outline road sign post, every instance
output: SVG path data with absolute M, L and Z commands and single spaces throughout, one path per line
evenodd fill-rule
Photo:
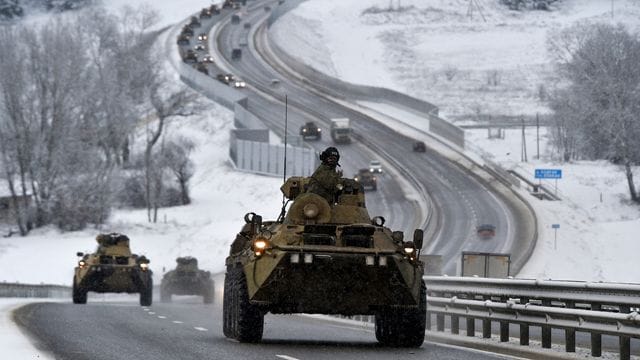
M 535 169 L 535 178 L 540 180 L 539 181 L 539 186 L 541 182 L 541 179 L 555 179 L 555 187 L 554 192 L 556 196 L 557 194 L 557 180 L 562 178 L 562 170 L 560 169 Z
M 552 226 L 551 226 L 554 230 L 554 250 L 557 250 L 557 231 L 560 227 L 560 224 L 552 224 Z

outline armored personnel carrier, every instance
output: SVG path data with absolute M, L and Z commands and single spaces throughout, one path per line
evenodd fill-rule
M 87 293 L 91 291 L 101 293 L 113 292 L 140 293 L 140 305 L 149 307 L 152 303 L 152 272 L 149 268 L 150 260 L 144 256 L 140 256 L 131 253 L 128 236 L 116 233 L 109 234 L 101 234 L 96 237 L 98 244 L 96 252 L 91 254 L 77 253 L 80 258 L 74 272 L 72 295 L 73 303 L 78 304 L 85 304 L 87 300 Z
M 192 257 L 178 257 L 176 260 L 177 264 L 176 268 L 164 274 L 161 284 L 161 302 L 170 302 L 172 294 L 181 295 L 202 295 L 204 304 L 209 304 L 213 302 L 214 290 L 214 282 L 209 271 L 206 271 L 198 269 L 198 262 L 196 258 Z
M 254 213 L 245 214 L 245 224 L 231 245 L 230 254 L 227 258 L 223 302 L 223 331 L 225 336 L 243 342 L 257 342 L 262 339 L 264 315 L 269 312 L 276 314 L 304 313 L 375 316 L 375 334 L 378 341 L 387 346 L 420 347 L 424 340 L 426 319 L 426 287 L 423 280 L 424 264 L 418 259 L 423 240 L 423 230 L 414 230 L 412 241 L 405 241 L 402 231 L 393 231 L 384 226 L 385 220 L 379 216 L 371 218 L 365 206 L 365 196 L 361 185 L 352 179 L 342 179 L 335 191 L 335 202 L 331 204 L 321 196 L 306 191 L 310 178 L 290 177 L 281 188 L 284 196 L 293 202 L 286 213 L 284 205 L 280 217 L 275 221 L 263 221 L 261 216 Z

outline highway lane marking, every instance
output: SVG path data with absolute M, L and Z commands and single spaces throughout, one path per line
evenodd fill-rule
M 159 319 L 165 319 L 168 317 L 164 316 L 158 316 Z
M 151 309 L 147 308 L 143 308 L 143 311 L 148 311 Z
M 181 324 L 184 322 L 175 320 L 171 322 L 173 322 L 173 323 L 177 324 Z
M 300 360 L 297 358 L 285 355 L 280 355 L 276 354 L 276 357 L 287 360 Z
M 208 329 L 201 327 L 195 327 L 193 328 L 199 331 L 208 331 Z
M 152 311 L 148 312 L 149 315 L 155 315 L 155 312 L 150 312 Z

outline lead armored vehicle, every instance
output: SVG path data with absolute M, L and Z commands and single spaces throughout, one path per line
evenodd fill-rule
M 152 272 L 149 268 L 150 261 L 144 256 L 139 256 L 131 253 L 128 236 L 116 233 L 109 234 L 101 234 L 96 237 L 98 245 L 96 252 L 91 254 L 77 253 L 80 258 L 74 272 L 72 295 L 73 303 L 78 304 L 85 304 L 87 300 L 87 293 L 91 291 L 101 293 L 115 292 L 140 293 L 140 305 L 149 307 L 152 303 Z
M 176 268 L 164 274 L 161 284 L 161 302 L 170 302 L 173 294 L 180 295 L 202 295 L 204 304 L 209 304 L 213 302 L 214 290 L 214 282 L 209 271 L 200 270 L 198 267 L 198 262 L 196 258 L 192 257 L 178 257 L 176 260 L 177 264 Z
M 346 315 L 375 315 L 375 336 L 380 343 L 390 346 L 420 347 L 424 340 L 426 317 L 426 287 L 423 280 L 424 264 L 418 259 L 423 240 L 423 230 L 414 230 L 412 241 L 405 241 L 403 233 L 384 227 L 385 219 L 379 216 L 371 218 L 365 206 L 365 198 L 363 188 L 352 179 L 342 179 L 335 190 L 335 202 L 331 204 L 321 196 L 306 191 L 310 178 L 290 177 L 281 188 L 284 196 L 292 202 L 288 210 L 284 205 L 280 217 L 275 221 L 264 221 L 260 215 L 249 213 L 244 218 L 245 224 L 231 245 L 230 254 L 227 258 L 223 303 L 223 331 L 225 336 L 243 342 L 259 342 L 262 338 L 265 313 L 283 314 L 306 313 Z

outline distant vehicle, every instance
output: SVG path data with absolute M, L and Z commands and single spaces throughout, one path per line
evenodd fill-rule
M 203 56 L 202 61 L 204 63 L 214 63 L 213 55 L 212 57 L 210 54 L 207 54 Z
M 481 224 L 476 227 L 476 231 L 478 236 L 482 239 L 489 239 L 494 237 L 496 233 L 496 226 L 492 224 Z
M 208 38 L 207 34 L 205 33 L 200 33 L 198 36 L 198 40 L 203 42 L 207 40 Z
M 228 0 L 225 0 L 222 5 L 222 8 L 232 8 L 232 1 Z
M 152 292 L 153 288 L 152 277 L 152 272 L 149 268 L 150 261 L 144 256 L 138 256 L 130 251 L 129 239 L 126 235 L 115 233 L 99 234 L 96 238 L 98 245 L 96 252 L 91 254 L 77 253 L 80 258 L 74 272 L 72 291 L 72 299 L 74 304 L 85 304 L 87 300 L 87 295 L 89 291 L 101 293 L 140 293 L 140 306 L 150 306 L 152 302 Z
M 350 126 L 350 118 L 335 118 L 331 120 L 331 125 L 330 130 L 331 136 L 334 142 L 339 143 L 349 143 L 351 140 L 351 134 L 352 130 Z
M 234 14 L 231 18 L 231 24 L 239 24 L 240 22 L 240 16 L 236 14 Z
M 182 30 L 182 34 L 186 34 L 190 36 L 193 36 L 194 34 L 193 30 L 189 25 L 185 25 Z
M 214 4 L 209 7 L 209 8 L 211 12 L 213 15 L 217 15 L 220 14 L 220 8 L 215 4 Z
M 242 50 L 239 48 L 233 48 L 232 51 L 231 56 L 232 60 L 238 60 L 242 58 Z
M 245 22 L 243 26 L 244 26 L 244 29 L 250 29 L 251 27 L 251 23 L 249 22 Z
M 171 302 L 173 294 L 178 295 L 199 295 L 203 297 L 203 301 L 206 305 L 212 303 L 214 298 L 214 282 L 209 271 L 200 270 L 198 267 L 198 262 L 196 258 L 192 257 L 178 257 L 176 260 L 177 264 L 176 268 L 164 274 L 160 287 L 161 299 L 162 302 Z
M 273 87 L 280 85 L 280 81 L 281 80 L 273 78 L 275 79 L 271 79 L 270 85 Z
M 199 15 L 201 19 L 204 18 L 211 18 L 212 16 L 212 12 L 210 8 L 203 8 L 200 13 L 200 15 Z
M 218 75 L 217 73 L 216 79 L 228 85 L 229 84 L 236 79 L 235 78 L 232 74 L 225 74 L 219 73 Z
M 316 125 L 313 121 L 309 121 L 302 125 L 300 129 L 300 135 L 304 138 L 302 139 L 312 138 L 315 140 L 320 140 L 322 135 L 321 128 Z
M 234 75 L 230 74 L 224 74 L 221 73 L 217 74 L 216 79 L 226 84 L 234 87 L 235 88 L 244 88 L 246 87 L 246 83 L 242 80 L 235 77 Z
M 183 57 L 183 61 L 187 63 L 196 63 L 198 62 L 198 58 L 196 53 L 194 50 L 190 49 L 188 49 L 184 55 Z
M 246 86 L 246 82 L 237 78 L 233 80 L 231 84 L 234 88 L 245 88 Z
M 202 62 L 198 62 L 196 66 L 196 70 L 197 70 L 207 75 L 209 74 L 209 72 L 206 63 Z
M 194 46 L 194 50 L 197 51 L 205 51 L 206 49 L 204 45 L 205 44 L 197 44 Z
M 183 33 L 182 33 L 178 36 L 177 40 L 177 44 L 180 45 L 189 45 L 191 36 L 187 34 Z
M 417 141 L 413 143 L 413 151 L 416 152 L 426 152 L 426 146 L 424 142 L 422 141 Z
M 365 190 L 370 189 L 374 191 L 377 190 L 377 177 L 367 169 L 360 169 L 356 175 L 354 176 L 354 180 L 361 184 Z
M 267 12 L 271 11 L 271 7 L 269 6 L 264 6 L 265 13 L 266 12 Z
M 198 18 L 194 16 L 192 16 L 188 25 L 192 28 L 196 28 L 201 26 L 201 24 Z
M 381 162 L 377 160 L 371 160 L 369 164 L 369 169 L 370 173 L 381 173 L 383 172 Z

